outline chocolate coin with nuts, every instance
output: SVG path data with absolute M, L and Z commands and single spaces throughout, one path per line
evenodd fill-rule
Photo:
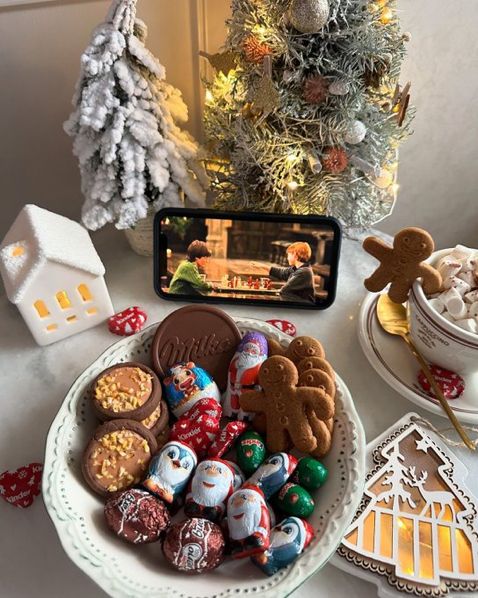
M 103 496 L 107 496 L 118 491 L 127 489 L 139 483 L 148 467 L 152 455 L 157 449 L 157 443 L 153 434 L 139 422 L 131 420 L 113 420 L 102 425 L 98 428 L 84 453 L 82 463 L 82 470 L 85 480 L 94 492 Z
M 142 421 L 152 416 L 159 406 L 162 394 L 161 384 L 155 373 L 145 365 L 133 362 L 129 362 L 112 366 L 100 374 L 94 381 L 91 388 L 91 396 L 93 407 L 100 420 L 105 421 L 113 419 L 125 418 L 138 421 Z

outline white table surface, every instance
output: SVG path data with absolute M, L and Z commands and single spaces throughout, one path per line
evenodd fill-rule
M 0 296 L 0 376 L 2 382 L 0 428 L 0 473 L 36 461 L 43 462 L 45 439 L 50 425 L 71 383 L 106 348 L 117 340 L 103 325 L 46 348 L 37 347 L 15 307 L 9 303 L 3 292 Z M 225 310 L 233 316 L 247 316 L 261 319 L 282 318 L 295 322 L 300 333 L 316 336 L 325 344 L 328 357 L 349 387 L 366 431 L 368 442 L 408 412 L 417 411 L 439 427 L 446 427 L 446 421 L 414 406 L 388 387 L 369 365 L 360 348 L 356 332 L 356 322 L 360 304 L 365 292 L 362 281 L 373 271 L 375 262 L 363 252 L 357 242 L 345 240 L 343 250 L 337 302 L 326 312 L 293 311 L 276 308 L 229 307 Z M 72 564 L 63 550 L 39 496 L 33 506 L 26 510 L 16 509 L 0 499 L 0 598 L 7 598 L 86 598 L 98 598 L 106 596 L 94 583 Z M 115 231 L 106 231 L 95 236 L 94 241 L 107 269 L 107 283 L 117 312 L 132 305 L 140 305 L 148 312 L 149 324 L 159 320 L 181 305 L 159 300 L 154 293 L 152 282 L 152 260 L 136 256 L 129 248 L 123 235 Z M 293 595 L 298 598 L 324 598 L 330 596 L 353 598 L 369 598 L 377 595 L 376 587 L 328 565 Z M 478 472 L 477 460 L 463 450 L 457 450 L 458 455 L 467 466 Z M 478 495 L 478 479 L 469 480 L 470 488 Z

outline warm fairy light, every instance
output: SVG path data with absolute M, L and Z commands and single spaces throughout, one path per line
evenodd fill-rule
M 400 185 L 396 183 L 391 186 L 392 193 L 395 195 L 397 194 L 400 188 Z
M 211 104 L 214 102 L 214 97 L 211 91 L 211 90 L 207 89 L 205 97 L 206 103 Z
M 265 35 L 267 31 L 266 27 L 265 27 L 261 25 L 257 25 L 253 28 L 253 32 L 257 35 L 259 36 L 263 36 Z
M 296 191 L 299 186 L 299 185 L 297 181 L 290 181 L 287 185 L 290 191 Z
M 385 7 L 381 14 L 381 18 L 380 19 L 382 24 L 386 25 L 390 23 L 393 20 L 394 14 L 392 9 L 388 7 Z
M 296 163 L 300 160 L 300 156 L 297 153 L 291 152 L 287 155 L 287 162 L 292 165 L 292 164 Z

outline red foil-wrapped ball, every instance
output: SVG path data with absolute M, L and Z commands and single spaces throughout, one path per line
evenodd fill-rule
M 326 150 L 322 158 L 322 163 L 325 170 L 333 174 L 339 174 L 344 171 L 347 167 L 349 163 L 348 159 L 347 154 L 343 148 L 337 147 L 333 147 Z
M 327 98 L 329 94 L 329 81 L 320 75 L 315 75 L 306 79 L 303 93 L 305 101 L 310 104 L 322 104 Z
M 435 365 L 431 365 L 430 369 L 438 385 L 447 399 L 451 400 L 459 398 L 463 393 L 465 389 L 465 382 L 458 374 Z M 418 378 L 419 383 L 425 392 L 430 396 L 435 398 L 435 394 L 423 371 L 420 371 Z
M 171 566 L 179 571 L 190 574 L 199 574 L 216 568 L 223 562 L 225 547 L 225 539 L 220 526 L 204 519 L 193 518 L 174 525 L 167 532 L 163 545 L 163 552 L 166 559 Z
M 106 503 L 104 510 L 106 522 L 111 530 L 122 539 L 133 544 L 144 544 L 158 541 L 162 532 L 170 526 L 170 515 L 164 503 L 143 490 L 137 489 L 131 489 L 111 496 Z
M 256 64 L 261 64 L 266 56 L 273 54 L 271 48 L 266 44 L 259 41 L 255 36 L 251 35 L 244 41 L 243 45 L 243 49 L 246 60 L 251 63 Z

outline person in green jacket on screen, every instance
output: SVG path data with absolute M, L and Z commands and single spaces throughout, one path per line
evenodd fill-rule
M 211 255 L 206 243 L 202 241 L 196 240 L 189 245 L 187 252 L 187 259 L 179 265 L 170 283 L 169 292 L 173 294 L 190 296 L 193 295 L 204 295 L 213 290 L 212 285 L 203 280 L 198 269 L 204 267 Z

